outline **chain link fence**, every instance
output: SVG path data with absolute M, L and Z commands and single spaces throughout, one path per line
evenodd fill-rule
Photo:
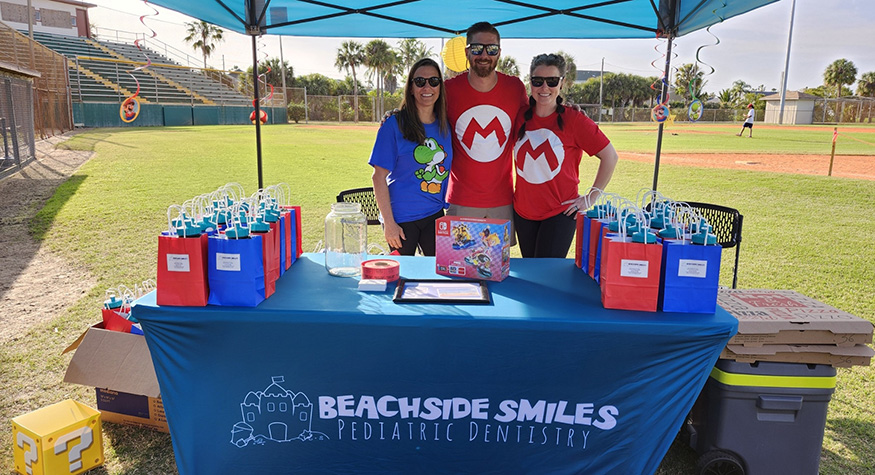
M 66 60 L 63 56 L 31 40 L 26 36 L 0 22 L 0 138 L 1 143 L 0 177 L 12 173 L 35 157 L 35 137 L 47 138 L 73 129 Z
M 875 98 L 869 98 L 862 97 L 858 98 L 850 98 L 826 99 L 815 101 L 813 116 L 814 123 L 871 123 L 875 117 Z
M 0 75 L 0 134 L 2 142 L 0 161 L 0 178 L 16 171 L 35 157 L 35 146 L 33 105 L 34 89 L 32 80 L 25 78 L 18 78 L 6 75 Z

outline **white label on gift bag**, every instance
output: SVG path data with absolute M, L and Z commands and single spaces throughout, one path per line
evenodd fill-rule
M 190 263 L 188 254 L 167 254 L 167 267 L 168 271 L 173 272 L 190 272 Z
M 226 271 L 230 271 L 239 272 L 241 269 L 240 258 L 240 254 L 216 253 L 216 266 L 217 270 Z
M 707 261 L 703 260 L 679 259 L 678 277 L 685 277 L 706 278 L 707 274 Z
M 623 259 L 621 262 L 621 267 L 620 274 L 622 277 L 643 278 L 648 278 L 649 262 L 645 260 L 631 260 Z

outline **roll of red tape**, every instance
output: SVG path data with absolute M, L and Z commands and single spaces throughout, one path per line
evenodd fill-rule
M 400 277 L 400 265 L 397 261 L 389 259 L 374 259 L 362 262 L 362 279 L 378 279 L 385 280 L 388 282 L 397 281 Z

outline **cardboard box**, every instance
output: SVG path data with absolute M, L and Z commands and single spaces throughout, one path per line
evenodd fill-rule
M 790 290 L 738 289 L 719 289 L 717 301 L 719 305 L 739 320 L 738 333 L 729 341 L 729 345 L 741 345 L 754 347 L 773 344 L 800 345 L 822 344 L 849 347 L 872 342 L 873 326 L 870 322 Z
M 453 216 L 445 216 L 436 220 L 436 274 L 481 280 L 501 281 L 508 276 L 510 261 L 510 221 L 506 220 L 483 219 Z
M 740 345 L 727 345 L 719 357 L 723 359 L 731 359 L 739 362 L 748 363 L 759 361 L 816 364 L 823 364 L 837 367 L 868 366 L 872 357 L 875 353 L 870 347 L 861 344 L 850 347 L 841 347 L 833 345 L 764 345 L 757 347 L 751 347 Z
M 66 382 L 96 387 L 97 408 L 101 411 L 103 421 L 150 428 L 165 432 L 169 432 L 160 395 L 160 391 L 150 355 L 144 336 L 106 330 L 99 323 L 89 329 L 63 352 L 76 351 L 71 360 L 64 378 Z
M 12 419 L 13 451 L 14 471 L 24 475 L 61 474 L 79 474 L 104 463 L 104 454 L 102 440 L 101 413 L 85 405 L 72 400 L 66 400 Z

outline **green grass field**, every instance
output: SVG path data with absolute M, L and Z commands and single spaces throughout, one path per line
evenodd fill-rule
M 101 129 L 79 134 L 61 146 L 97 152 L 55 194 L 31 222 L 32 233 L 42 244 L 88 269 L 100 284 L 65 312 L 0 348 L 0 419 L 5 420 L 70 397 L 94 407 L 94 390 L 61 382 L 70 357 L 60 352 L 97 319 L 105 288 L 139 282 L 155 275 L 156 236 L 167 224 L 166 207 L 231 182 L 240 182 L 250 194 L 257 183 L 254 130 L 243 126 Z M 732 170 L 663 166 L 660 171 L 659 191 L 673 199 L 717 203 L 736 208 L 746 215 L 738 276 L 739 288 L 791 289 L 875 322 L 875 219 L 875 181 Z M 262 128 L 264 185 L 286 182 L 292 187 L 292 201 L 303 206 L 304 250 L 310 252 L 321 238 L 323 220 L 339 190 L 370 185 L 370 167 L 366 164 L 376 132 L 375 126 L 341 129 L 282 125 Z M 824 474 L 867 474 L 875 472 L 875 370 L 868 366 L 839 370 L 838 385 L 829 408 L 821 465 Z M 800 129 L 758 129 L 755 133 L 764 140 L 742 141 L 736 138 L 737 125 L 673 125 L 668 128 L 663 152 L 749 152 L 829 154 L 832 127 L 807 127 Z M 106 465 L 92 473 L 174 473 L 175 467 L 169 435 L 105 423 Z M 618 150 L 654 153 L 656 128 L 651 125 L 606 125 L 604 129 Z M 609 190 L 631 197 L 652 183 L 652 164 L 620 162 Z M 662 464 L 660 474 L 693 473 L 696 454 L 677 441 Z M 874 155 L 875 126 L 848 133 L 865 142 L 842 140 L 840 154 Z M 0 458 L 11 469 L 10 425 L 0 427 Z M 585 160 L 581 173 L 585 184 L 595 172 L 596 160 Z M 729 284 L 732 252 L 726 252 L 721 283 Z M 370 241 L 382 243 L 382 233 L 372 226 Z

